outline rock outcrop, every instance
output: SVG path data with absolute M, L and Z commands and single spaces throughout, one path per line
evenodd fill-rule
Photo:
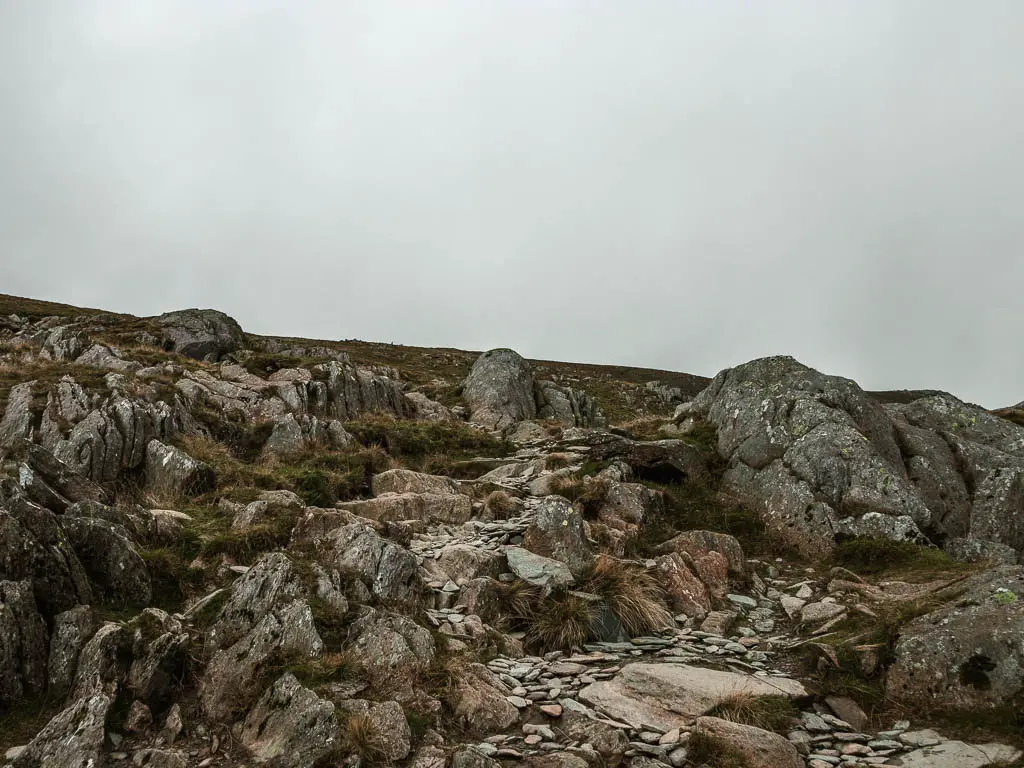
M 188 309 L 166 313 L 155 318 L 162 331 L 164 348 L 187 357 L 215 362 L 226 354 L 244 348 L 246 341 L 245 335 L 237 321 L 220 311 L 209 309 Z
M 463 396 L 470 411 L 470 420 L 489 429 L 501 430 L 518 422 L 535 418 L 538 413 L 534 393 L 534 382 L 532 369 L 528 362 L 511 349 L 495 349 L 484 353 L 477 360 L 463 385 Z

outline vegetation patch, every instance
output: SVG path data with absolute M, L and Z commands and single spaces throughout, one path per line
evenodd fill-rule
M 852 539 L 839 543 L 834 550 L 833 564 L 841 566 L 861 575 L 869 575 L 893 571 L 911 572 L 916 571 L 932 572 L 939 571 L 953 571 L 971 569 L 970 565 L 953 560 L 946 552 L 933 547 L 927 547 L 904 541 L 895 541 L 890 539 L 865 537 Z
M 662 587 L 654 576 L 641 565 L 616 559 L 606 555 L 599 555 L 591 572 L 581 588 L 585 592 L 596 594 L 603 598 L 630 636 L 640 636 L 654 630 L 674 625 L 673 617 L 666 604 Z
M 453 461 L 478 455 L 497 457 L 504 456 L 512 451 L 511 445 L 461 423 L 399 420 L 377 415 L 344 424 L 346 428 L 363 446 L 380 448 L 409 466 L 422 468 L 425 461 L 431 457 L 441 457 Z
M 777 695 L 758 696 L 740 693 L 731 696 L 711 709 L 707 715 L 783 734 L 791 730 L 795 719 L 799 718 L 800 712 L 787 696 Z
M 711 734 L 705 731 L 697 730 L 692 733 L 690 739 L 686 742 L 688 764 L 698 768 L 747 768 L 747 762 L 742 754 L 725 739 Z

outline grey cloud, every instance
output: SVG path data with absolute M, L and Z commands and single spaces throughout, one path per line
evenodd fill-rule
M 1024 356 L 1019 353 L 1022 217 L 1024 94 L 1019 85 L 1024 6 L 1015 1 L 906 0 L 624 2 L 455 0 L 446 3 L 234 0 L 35 0 L 0 4 L 0 290 L 142 314 L 195 305 L 223 308 L 256 332 L 479 348 L 508 344 L 533 357 L 644 365 L 706 374 L 760 355 L 785 353 L 873 388 L 935 387 L 993 407 L 1024 400 Z

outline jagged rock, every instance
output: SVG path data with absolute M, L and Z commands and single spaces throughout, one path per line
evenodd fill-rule
M 240 741 L 251 753 L 255 762 L 272 764 L 276 768 L 303 768 L 316 764 L 334 753 L 339 745 L 338 721 L 335 712 L 335 706 L 301 685 L 292 673 L 284 673 L 263 695 L 246 717 L 241 730 Z
M 433 661 L 435 653 L 434 639 L 427 630 L 402 615 L 371 609 L 353 623 L 350 635 L 352 639 L 350 651 L 366 668 L 374 685 L 381 688 L 380 692 L 391 691 L 398 700 L 411 698 L 417 673 Z
M 510 569 L 515 575 L 527 582 L 543 588 L 548 591 L 559 588 L 570 586 L 574 583 L 574 578 L 568 567 L 562 562 L 541 556 L 520 547 L 506 547 L 505 553 Z
M 582 515 L 568 500 L 558 496 L 552 496 L 547 498 L 537 507 L 534 518 L 524 536 L 523 546 L 530 551 L 565 563 L 574 576 L 582 575 L 593 563 L 594 555 L 592 547 L 586 535 Z
M 463 384 L 463 397 L 470 410 L 470 420 L 489 429 L 503 429 L 517 422 L 535 418 L 537 414 L 532 370 L 528 362 L 511 349 L 495 349 L 484 353 L 478 358 Z
M 450 580 L 457 584 L 462 584 L 479 577 L 488 577 L 495 579 L 508 568 L 505 556 L 500 553 L 463 544 L 453 544 L 443 547 L 438 558 L 425 561 L 424 566 L 434 579 L 445 581 Z
M 972 577 L 958 586 L 956 599 L 902 627 L 894 651 L 894 660 L 888 671 L 886 686 L 889 697 L 911 701 L 929 701 L 949 708 L 982 709 L 1005 703 L 1024 691 L 1024 649 L 1019 641 L 1024 634 L 1024 569 L 1019 566 L 1002 566 Z
M 56 385 L 51 388 L 47 396 L 47 403 L 42 415 L 39 431 L 39 443 L 52 453 L 62 440 L 66 439 L 68 431 L 98 405 L 98 395 L 90 397 L 81 385 L 79 385 L 71 375 L 64 375 Z
M 224 721 L 244 712 L 261 691 L 261 673 L 270 664 L 313 659 L 323 652 L 323 642 L 317 631 L 309 605 L 301 598 L 265 614 L 250 632 L 233 645 L 217 652 L 208 665 L 200 685 L 200 699 L 207 716 L 214 720 Z
M 411 750 L 411 740 L 412 736 L 408 721 L 401 705 L 393 700 L 376 703 L 357 699 L 337 701 L 340 720 L 347 716 L 361 716 L 366 718 L 376 745 L 380 750 L 384 759 L 392 763 L 405 759 Z
M 451 411 L 442 404 L 432 400 L 422 393 L 418 392 L 411 392 L 405 395 L 413 408 L 415 418 L 419 420 L 442 422 L 453 422 L 457 420 Z
M 92 591 L 84 569 L 52 512 L 44 509 L 22 497 L 14 496 L 0 506 L 0 573 L 12 580 L 31 579 L 38 606 L 43 615 L 49 617 L 82 603 L 89 604 L 92 599 Z
M 79 699 L 97 694 L 116 695 L 125 677 L 130 660 L 130 635 L 123 625 L 117 622 L 104 622 L 84 646 L 79 657 L 70 699 Z
M 621 728 L 574 699 L 565 698 L 558 700 L 563 714 L 558 721 L 558 728 L 568 739 L 591 744 L 596 752 L 600 755 L 608 766 L 613 767 L 619 764 L 629 747 L 629 740 Z
M 209 651 L 225 648 L 236 643 L 252 630 L 264 616 L 296 600 L 317 598 L 335 610 L 340 617 L 349 609 L 338 573 L 329 573 L 313 563 L 308 572 L 299 569 L 291 559 L 283 553 L 267 553 L 232 585 L 230 596 L 206 634 L 206 646 Z
M 246 337 L 239 324 L 225 313 L 210 309 L 186 309 L 163 314 L 156 318 L 156 322 L 161 326 L 163 337 L 162 343 L 166 350 L 199 360 L 217 361 L 224 355 L 246 347 Z
M 319 448 L 343 448 L 354 440 L 353 436 L 347 432 L 342 424 L 336 420 L 323 421 L 315 416 L 301 415 L 297 417 L 291 412 L 280 417 L 276 420 L 272 431 L 264 446 L 264 452 L 283 457 L 291 456 Z
M 125 720 L 125 730 L 131 733 L 144 733 L 149 730 L 153 723 L 153 717 L 151 709 L 145 704 L 140 701 L 136 700 L 131 705 Z
M 745 760 L 744 765 L 750 768 L 804 768 L 804 762 L 795 746 L 782 736 L 759 728 L 714 717 L 702 717 L 697 720 L 697 726 L 701 731 L 722 739 Z
M 108 500 L 106 492 L 97 484 L 80 474 L 43 447 L 23 441 L 18 446 L 24 455 L 25 461 L 19 468 L 19 483 L 32 500 L 55 512 L 64 512 L 71 504 L 84 501 L 101 502 Z
M 193 458 L 183 451 L 175 447 L 166 445 L 156 440 L 150 440 L 146 450 L 146 485 L 155 492 L 171 498 L 189 495 L 196 495 L 213 489 L 216 483 L 214 469 L 207 464 Z
M 10 707 L 24 698 L 38 696 L 44 691 L 46 683 L 47 648 L 47 628 L 37 608 L 31 582 L 25 581 L 0 581 L 0 706 Z
M 511 432 L 507 435 L 506 439 L 516 444 L 529 443 L 547 440 L 551 437 L 543 426 L 535 421 L 522 421 L 515 425 Z
M 82 605 L 56 615 L 50 641 L 47 667 L 48 679 L 48 694 L 58 699 L 62 698 L 70 689 L 74 680 L 80 654 L 96 629 L 94 616 L 90 607 Z
M 130 373 L 142 368 L 140 363 L 123 359 L 119 350 L 98 343 L 92 345 L 75 360 L 76 364 L 121 373 Z
M 101 765 L 103 758 L 101 753 L 104 739 L 106 718 L 113 699 L 103 694 L 97 694 L 77 700 L 53 718 L 33 739 L 28 746 L 13 762 L 13 768 L 95 768 Z
M 131 646 L 131 662 L 128 668 L 125 683 L 128 690 L 154 713 L 163 714 L 173 703 L 173 698 L 187 667 L 189 636 L 179 621 L 160 609 L 148 608 L 124 626 Z
M 148 457 L 147 447 L 151 440 L 167 436 L 173 432 L 171 408 L 162 402 L 152 404 L 124 397 L 119 397 L 87 415 L 72 428 L 66 439 L 56 444 L 53 454 L 76 472 L 100 483 L 118 480 L 125 472 L 142 466 Z
M 594 682 L 579 692 L 580 700 L 635 728 L 650 724 L 666 731 L 689 724 L 731 695 L 782 695 L 797 697 L 808 695 L 802 685 L 794 680 L 775 677 L 763 677 L 675 664 L 634 663 L 625 666 L 612 680 Z
M 623 528 L 630 526 L 634 529 L 642 524 L 653 514 L 657 514 L 664 510 L 664 495 L 639 483 L 610 482 L 599 512 L 599 519 L 614 527 Z
M 716 552 L 722 555 L 727 562 L 729 574 L 734 577 L 741 578 L 746 575 L 746 560 L 741 546 L 737 539 L 727 534 L 702 530 L 694 530 L 681 533 L 656 548 L 658 553 L 678 552 L 686 554 L 693 558 L 699 558 L 710 552 Z
M 1009 765 L 1020 759 L 1021 751 L 1007 745 L 995 744 L 972 745 L 959 741 L 948 741 L 934 746 L 924 747 L 899 756 L 899 765 L 903 768 L 985 768 Z
M 89 342 L 88 336 L 83 332 L 71 326 L 58 326 L 50 331 L 45 340 L 40 351 L 40 358 L 59 362 L 64 361 L 69 362 L 74 360 L 82 354 Z
M 37 383 L 33 380 L 13 386 L 8 396 L 6 408 L 0 421 L 0 448 L 11 448 L 24 439 L 31 440 L 34 430 L 34 417 L 32 412 L 33 390 Z
M 85 570 L 97 596 L 106 602 L 118 605 L 146 605 L 152 598 L 152 586 L 148 569 L 125 527 L 104 520 L 92 518 L 71 517 L 62 520 L 61 526 Z
M 400 546 L 381 538 L 370 526 L 359 523 L 352 523 L 332 531 L 315 542 L 317 558 L 325 567 L 356 573 L 367 587 L 379 598 L 400 601 L 413 601 L 419 596 L 423 588 L 415 556 Z
M 385 494 L 405 494 L 409 493 L 443 495 L 457 495 L 462 493 L 458 482 L 448 477 L 421 473 L 406 469 L 391 469 L 373 476 L 371 483 L 372 491 L 374 496 L 381 496 Z
M 675 612 L 702 619 L 712 608 L 711 599 L 706 586 L 691 569 L 682 555 L 675 552 L 658 557 L 656 561 L 661 583 L 665 590 L 666 595 Z
M 377 498 L 339 503 L 336 508 L 349 511 L 358 516 L 381 522 L 393 522 L 407 520 L 418 520 L 459 524 L 466 522 L 472 515 L 472 501 L 468 496 L 448 493 L 441 494 L 427 493 L 395 493 L 381 496 Z
M 596 401 L 583 391 L 560 387 L 553 382 L 547 381 L 540 381 L 535 384 L 534 396 L 536 401 L 537 416 L 542 419 L 554 419 L 567 426 L 586 427 L 598 427 L 605 426 L 607 422 L 597 405 Z
M 406 398 L 398 381 L 349 364 L 330 362 L 313 367 L 314 381 L 301 385 L 310 413 L 319 417 L 343 421 L 355 418 L 363 412 L 379 412 L 390 413 L 399 418 L 411 418 L 414 414 L 412 403 Z M 287 401 L 286 387 L 295 385 L 282 385 L 277 388 L 278 395 Z
M 453 677 L 452 687 L 454 706 L 454 715 L 458 723 L 472 733 L 492 733 L 506 730 L 519 720 L 519 712 L 506 698 L 509 692 L 506 686 L 482 664 L 472 663 L 458 670 Z
M 993 565 L 1014 565 L 1022 558 L 1013 547 L 995 542 L 976 539 L 958 538 L 946 540 L 944 547 L 947 553 L 956 560 L 972 563 L 987 562 Z

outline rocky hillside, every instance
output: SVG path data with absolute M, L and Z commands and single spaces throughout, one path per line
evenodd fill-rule
M 255 336 L 222 312 L 187 310 L 144 319 L 0 295 L 0 764 L 21 768 L 404 765 L 420 768 L 597 767 L 821 768 L 838 765 L 965 767 L 1023 765 L 1024 724 L 1024 430 L 1008 412 L 991 413 L 941 392 L 872 393 L 783 357 L 752 361 L 708 379 L 669 372 L 526 360 L 507 348 L 482 353 Z

